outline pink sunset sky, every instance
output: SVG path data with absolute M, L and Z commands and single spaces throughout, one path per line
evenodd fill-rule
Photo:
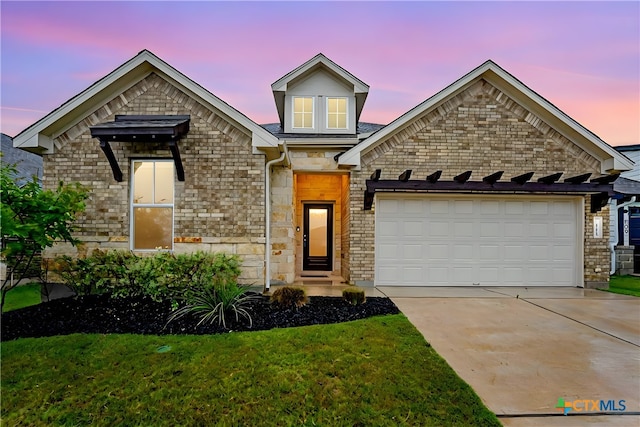
M 277 122 L 277 114 L 269 85 L 320 51 L 372 87 L 360 120 L 387 124 L 490 58 L 524 83 L 612 146 L 640 143 L 640 2 L 164 2 L 15 2 L 2 0 L 0 4 L 1 26 L 1 131 L 12 137 L 146 48 L 259 124 Z

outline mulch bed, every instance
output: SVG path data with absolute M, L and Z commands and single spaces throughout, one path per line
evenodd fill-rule
M 339 297 L 312 296 L 304 307 L 297 308 L 280 308 L 270 303 L 268 297 L 262 295 L 248 307 L 253 321 L 251 328 L 246 320 L 241 317 L 239 322 L 235 322 L 235 318 L 227 321 L 227 329 L 216 323 L 197 326 L 198 319 L 188 315 L 168 323 L 167 319 L 171 312 L 171 302 L 155 302 L 150 299 L 141 297 L 114 299 L 106 295 L 91 295 L 57 299 L 37 305 L 4 313 L 1 320 L 1 340 L 5 341 L 28 337 L 43 337 L 76 333 L 98 333 L 102 334 L 119 333 L 160 335 L 175 334 L 216 334 L 234 331 L 251 331 L 342 322 L 365 318 L 378 315 L 396 314 L 400 311 L 390 299 L 381 297 L 368 297 L 364 304 L 353 306 Z

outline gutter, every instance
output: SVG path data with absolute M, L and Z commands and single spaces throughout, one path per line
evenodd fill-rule
M 614 275 L 616 270 L 616 260 L 615 247 L 618 243 L 610 243 L 611 259 L 610 275 Z M 636 196 L 633 196 L 630 201 L 621 204 L 616 206 L 616 218 L 618 218 L 618 210 L 633 204 L 635 204 L 636 200 Z M 616 224 L 614 242 L 619 242 L 617 219 Z
M 271 211 L 270 204 L 270 193 L 271 167 L 276 164 L 286 161 L 286 163 L 290 163 L 288 149 L 285 141 L 283 144 L 283 148 L 284 150 L 278 158 L 268 161 L 265 166 L 265 247 L 265 280 L 264 291 L 266 294 L 270 289 L 271 275 L 271 267 L 270 263 L 271 255 L 271 226 L 270 215 Z

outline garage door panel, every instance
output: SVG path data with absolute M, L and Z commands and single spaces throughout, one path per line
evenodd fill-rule
M 390 237 L 395 239 L 398 235 L 398 225 L 397 221 L 381 221 L 378 225 L 377 232 L 380 237 Z
M 449 256 L 449 245 L 445 244 L 433 244 L 427 246 L 427 255 L 430 259 L 435 260 L 447 260 Z M 428 259 L 424 261 L 428 261 Z
M 445 200 L 433 200 L 428 202 L 428 208 L 427 212 L 428 212 L 435 215 L 442 214 L 448 214 L 449 212 L 449 201 Z
M 402 253 L 403 257 L 408 261 L 412 261 L 423 262 L 423 250 L 424 246 L 416 244 L 412 245 L 410 244 L 406 244 L 402 246 Z
M 524 236 L 524 224 L 520 223 L 506 222 L 504 225 L 504 236 L 510 238 L 520 238 Z
M 529 260 L 533 262 L 540 261 L 551 261 L 548 248 L 546 245 L 531 245 L 529 248 Z
M 449 223 L 442 221 L 429 221 L 429 235 L 435 237 L 445 237 L 449 236 Z
M 376 200 L 376 285 L 467 286 L 479 285 L 490 286 L 554 285 L 575 286 L 578 282 L 578 210 L 578 198 L 517 198 L 482 196 L 457 196 L 383 197 Z
M 416 221 L 406 220 L 402 225 L 403 234 L 405 238 L 410 239 L 424 239 L 423 232 L 423 221 Z
M 455 200 L 454 203 L 454 213 L 459 214 L 472 214 L 473 212 L 473 202 L 469 200 Z
M 472 238 L 474 233 L 474 227 L 472 223 L 468 222 L 459 222 L 455 224 L 454 229 L 454 236 L 457 237 Z

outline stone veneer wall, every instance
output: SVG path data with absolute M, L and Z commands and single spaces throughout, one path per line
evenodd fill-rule
M 350 282 L 350 266 L 349 262 L 350 246 L 350 194 L 349 189 L 350 183 L 350 179 L 349 175 L 342 175 L 342 230 L 341 243 L 342 247 L 341 262 L 341 276 L 348 282 Z
M 286 166 L 273 166 L 271 176 L 271 284 L 282 284 L 293 283 L 295 276 L 295 243 L 294 208 L 293 191 L 295 180 L 291 168 Z
M 114 181 L 111 169 L 95 138 L 91 137 L 89 127 L 102 122 L 114 120 L 115 114 L 146 115 L 191 115 L 190 132 L 178 143 L 186 174 L 184 182 L 175 181 L 174 214 L 174 248 L 175 252 L 210 251 L 223 251 L 240 255 L 243 260 L 243 273 L 240 280 L 246 283 L 264 283 L 264 156 L 252 154 L 251 136 L 154 73 L 121 94 L 117 94 L 109 101 L 55 139 L 55 154 L 44 156 L 44 188 L 54 188 L 61 179 L 67 182 L 78 182 L 92 189 L 86 210 L 78 222 L 80 229 L 76 235 L 84 242 L 78 249 L 62 244 L 46 252 L 46 256 L 51 257 L 61 253 L 84 254 L 95 248 L 129 249 L 130 181 L 130 159 L 135 158 L 172 158 L 166 146 L 142 143 L 113 142 L 112 148 L 123 172 L 123 182 Z
M 596 176 L 600 176 L 600 164 L 597 160 L 561 135 L 532 113 L 485 81 L 481 80 L 415 120 L 369 151 L 362 153 L 360 171 L 352 171 L 350 187 L 350 279 L 358 284 L 374 281 L 375 205 L 371 211 L 363 211 L 365 182 L 376 169 L 382 169 L 382 179 L 394 179 L 406 169 L 412 169 L 414 179 L 422 179 L 437 170 L 443 170 L 441 180 L 449 180 L 467 170 L 473 170 L 472 181 L 500 170 L 505 170 L 504 178 L 508 178 L 530 171 L 536 171 L 534 178 L 558 172 L 565 172 L 565 177 L 590 172 Z M 590 213 L 589 196 L 585 199 L 584 280 L 586 286 L 607 283 L 610 261 L 608 247 L 608 212 L 605 208 L 596 215 L 603 217 L 605 237 L 594 240 L 592 228 L 594 214 Z

